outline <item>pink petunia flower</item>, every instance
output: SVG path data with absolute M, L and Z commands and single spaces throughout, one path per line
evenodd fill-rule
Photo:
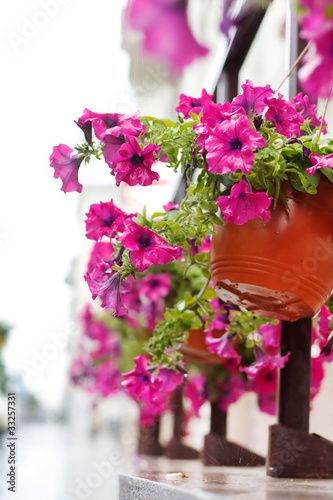
M 324 167 L 329 168 L 333 168 L 333 153 L 329 155 L 317 155 L 312 153 L 310 158 L 311 162 L 314 166 L 306 169 L 306 172 L 311 175 L 315 173 L 317 169 Z
M 145 126 L 141 124 L 139 117 L 140 116 L 139 111 L 132 115 L 128 115 L 115 113 L 95 113 L 87 109 L 85 109 L 82 115 L 79 119 L 77 123 L 81 128 L 89 122 L 91 123 L 96 136 L 100 141 L 104 142 L 105 134 L 111 131 L 114 136 L 117 136 L 121 134 L 126 135 L 134 136 L 136 137 L 145 132 Z
M 181 113 L 185 119 L 191 118 L 189 113 L 191 112 L 195 114 L 199 115 L 201 111 L 205 105 L 212 102 L 213 95 L 208 94 L 204 88 L 201 93 L 201 97 L 197 98 L 190 97 L 184 94 L 180 94 L 179 103 L 175 109 L 177 113 Z
M 163 205 L 163 210 L 164 208 L 165 212 L 167 212 L 174 209 L 178 209 L 179 208 L 179 204 L 175 204 L 170 201 L 170 202 L 166 203 L 168 204 Z
M 288 138 L 295 134 L 299 137 L 300 135 L 300 124 L 305 120 L 293 107 L 290 103 L 283 99 L 283 96 L 279 93 L 277 98 L 265 98 L 265 103 L 268 107 L 265 117 L 267 121 L 272 121 L 275 126 L 277 131 L 283 135 Z
M 311 377 L 310 394 L 310 398 L 311 400 L 319 393 L 321 385 L 323 379 L 325 374 L 323 364 L 323 359 L 320 355 L 319 357 L 313 358 L 311 360 Z
M 265 192 L 261 192 L 253 193 L 248 191 L 246 182 L 242 180 L 232 186 L 231 191 L 229 196 L 220 196 L 216 202 L 222 212 L 226 222 L 232 222 L 238 225 L 244 224 L 248 221 L 259 217 L 266 221 L 270 220 L 271 215 L 268 209 L 272 200 Z
M 239 364 L 241 361 L 241 357 L 234 348 L 232 341 L 232 337 L 229 336 L 228 332 L 222 334 L 221 337 L 215 337 L 212 331 L 206 330 L 206 336 L 205 341 L 208 347 L 208 351 L 218 354 L 222 358 L 230 358 L 235 359 Z M 223 331 L 229 325 L 224 325 L 224 329 L 222 329 L 221 334 Z
M 125 222 L 131 218 L 133 214 L 128 215 L 116 206 L 114 204 L 112 198 L 108 203 L 101 202 L 98 204 L 92 204 L 89 210 L 86 214 L 87 218 L 85 221 L 86 227 L 86 238 L 98 241 L 104 236 L 111 238 L 113 238 L 116 232 L 123 232 L 125 229 Z
M 250 115 L 251 112 L 254 117 L 255 114 L 263 112 L 264 108 L 266 107 L 265 98 L 268 98 L 272 96 L 274 92 L 268 84 L 264 87 L 253 87 L 251 80 L 246 80 L 245 84 L 242 85 L 243 93 L 237 96 L 232 102 L 232 106 L 242 107 L 245 111 L 246 115 Z
M 208 152 L 206 158 L 208 171 L 212 173 L 225 174 L 232 172 L 234 173 L 240 168 L 246 175 L 250 172 L 253 165 L 254 155 L 253 149 L 265 146 L 266 141 L 262 136 L 252 129 L 251 124 L 246 116 L 241 116 L 238 118 L 232 118 L 223 122 L 215 127 L 205 145 Z
M 177 387 L 183 383 L 184 379 L 184 374 L 179 371 L 170 370 L 164 367 L 160 367 L 156 375 L 157 380 L 158 380 L 162 383 L 161 390 L 166 393 L 170 393 L 174 392 Z
M 130 251 L 129 256 L 132 264 L 138 268 L 139 272 L 142 272 L 152 265 L 160 264 L 164 265 L 178 258 L 178 247 L 172 247 L 164 240 L 152 231 L 133 222 L 132 221 L 124 233 L 118 237 L 122 242 L 123 246 Z
M 275 349 L 279 347 L 280 345 L 281 322 L 280 321 L 277 325 L 273 325 L 265 324 L 259 327 L 257 332 L 261 335 L 263 344 L 264 347 L 270 349 Z
M 232 106 L 228 101 L 223 104 L 211 102 L 208 102 L 203 108 L 203 112 L 199 124 L 194 124 L 193 129 L 198 136 L 197 141 L 200 148 L 203 149 L 205 145 L 205 143 L 209 137 L 212 130 L 218 125 L 232 117 L 238 117 L 242 114 L 246 114 L 243 108 L 236 108 Z
M 310 13 L 304 17 L 302 24 L 301 37 L 308 41 L 312 41 L 310 48 L 304 58 L 304 64 L 298 74 L 300 82 L 305 92 L 314 100 L 320 98 L 328 98 L 333 81 L 333 56 L 332 52 L 333 40 L 333 15 L 326 16 L 324 5 L 317 6 L 312 5 Z
M 279 368 L 283 368 L 291 353 L 287 353 L 285 356 L 273 355 L 269 355 L 264 352 L 255 344 L 254 351 L 256 360 L 254 364 L 246 367 L 240 367 L 240 371 L 244 371 L 251 376 L 255 376 L 262 370 L 267 367 L 271 369 Z
M 305 119 L 311 119 L 310 125 L 316 127 L 320 126 L 321 122 L 321 117 L 317 118 L 316 113 L 316 108 L 317 108 L 316 104 L 310 104 L 308 95 L 303 95 L 300 91 L 295 97 L 291 99 L 292 104 L 295 110 Z M 322 133 L 327 134 L 327 130 L 324 129 Z M 324 126 L 327 126 L 327 124 L 324 120 Z
M 161 274 L 151 274 L 140 279 L 138 283 L 138 290 L 139 294 L 145 297 L 150 301 L 155 302 L 159 301 L 160 298 L 168 296 L 171 286 L 171 282 L 169 273 L 163 273 Z
M 205 56 L 208 52 L 208 49 L 198 43 L 193 36 L 187 20 L 187 0 L 132 0 L 128 5 L 126 15 L 129 25 L 133 28 L 142 31 L 144 35 L 143 50 L 147 53 L 167 63 L 170 67 L 173 75 L 178 76 L 186 65 L 190 64 L 196 58 Z
M 272 394 L 276 395 L 278 379 L 277 376 L 277 369 L 266 366 L 255 374 L 254 378 L 253 376 L 252 387 L 253 391 L 261 395 L 268 395 Z
M 150 144 L 142 150 L 135 138 L 128 136 L 128 143 L 123 144 L 113 158 L 112 167 L 112 173 L 116 178 L 117 187 L 122 181 L 131 186 L 139 185 L 146 186 L 151 185 L 153 181 L 159 179 L 159 175 L 157 172 L 151 171 L 151 168 L 156 161 L 153 152 L 160 153 L 160 147 L 155 144 Z
M 258 406 L 260 410 L 261 411 L 270 415 L 275 416 L 277 412 L 277 401 L 276 394 L 258 394 Z
M 231 375 L 227 382 L 226 382 L 219 387 L 219 391 L 218 398 L 217 402 L 220 410 L 225 413 L 227 412 L 229 406 L 238 400 L 241 395 L 248 389 L 248 385 L 246 381 L 242 379 L 239 375 Z
M 64 144 L 60 144 L 57 146 L 53 147 L 53 152 L 50 157 L 50 166 L 55 169 L 54 178 L 61 178 L 63 183 L 61 190 L 66 193 L 76 191 L 80 193 L 82 190 L 82 185 L 78 181 L 78 170 L 84 158 L 82 157 L 78 157 L 71 148 Z
M 126 289 L 126 284 L 121 280 L 121 276 L 115 271 L 104 261 L 101 261 L 91 273 L 87 273 L 84 277 L 88 284 L 91 293 L 94 300 L 99 296 L 102 300 L 101 307 L 110 309 L 111 314 L 114 316 L 122 316 L 128 312 L 122 303 L 121 292 Z
M 104 159 L 108 166 L 112 168 L 113 164 L 113 159 L 116 153 L 118 152 L 122 145 L 127 143 L 125 136 L 121 133 L 118 135 L 114 135 L 111 129 L 110 133 L 106 132 L 104 136 L 104 146 L 103 153 Z
M 163 382 L 152 375 L 150 371 L 148 371 L 148 361 L 146 355 L 141 355 L 133 359 L 136 365 L 134 369 L 124 375 L 124 381 L 121 383 L 126 390 L 135 401 L 139 401 L 147 404 L 148 405 L 159 398 L 159 394 L 162 388 Z
M 93 271 L 97 264 L 104 260 L 105 261 L 110 261 L 113 253 L 114 252 L 114 248 L 112 243 L 107 241 L 102 241 L 98 242 L 95 242 L 94 246 L 91 252 L 90 257 L 87 268 L 88 273 L 91 273 Z

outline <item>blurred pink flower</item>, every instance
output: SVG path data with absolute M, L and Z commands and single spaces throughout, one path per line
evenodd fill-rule
M 91 273 L 93 271 L 97 264 L 104 260 L 105 261 L 111 261 L 111 258 L 114 251 L 113 243 L 106 241 L 95 242 L 95 243 L 91 252 L 90 257 L 87 268 L 88 273 Z
M 225 221 L 240 225 L 244 224 L 248 221 L 257 218 L 261 218 L 265 221 L 269 220 L 271 216 L 268 209 L 273 199 L 268 197 L 267 193 L 263 192 L 252 193 L 247 190 L 247 185 L 245 181 L 241 180 L 241 181 L 233 185 L 229 196 L 220 196 L 216 202 L 223 214 Z
M 169 294 L 171 286 L 170 274 L 166 272 L 161 274 L 150 274 L 144 277 L 138 281 L 138 290 L 139 294 L 144 296 L 150 301 L 157 302 L 160 298 L 165 297 Z
M 280 320 L 277 325 L 273 325 L 265 324 L 259 327 L 257 332 L 261 335 L 263 344 L 264 347 L 270 349 L 270 348 L 275 349 L 277 349 L 280 345 L 281 322 Z
M 195 416 L 199 417 L 199 413 L 200 409 L 203 405 L 208 399 L 208 393 L 206 381 L 205 377 L 202 375 L 196 375 L 186 380 L 184 387 L 184 397 L 189 399 L 191 403 L 192 408 L 192 412 L 193 412 Z
M 276 368 L 283 368 L 291 353 L 288 353 L 284 356 L 275 355 L 271 355 L 267 354 L 260 349 L 256 344 L 254 350 L 256 361 L 252 365 L 244 367 L 240 367 L 240 371 L 244 371 L 246 373 L 251 376 L 256 376 L 259 372 L 265 368 L 268 368 L 272 370 Z
M 88 271 L 84 277 L 88 284 L 91 293 L 94 300 L 99 296 L 102 300 L 101 307 L 108 308 L 113 316 L 122 316 L 128 312 L 124 306 L 122 300 L 121 293 L 126 286 L 126 284 L 121 280 L 121 276 L 115 271 L 104 261 L 101 261 L 90 274 Z
M 55 169 L 54 178 L 61 178 L 63 183 L 61 190 L 66 193 L 76 191 L 79 193 L 82 191 L 82 185 L 78 181 L 78 170 L 84 158 L 77 156 L 71 148 L 64 144 L 60 144 L 57 146 L 53 147 L 53 152 L 50 157 L 50 166 Z
M 222 358 L 231 358 L 235 359 L 239 364 L 242 359 L 233 346 L 232 339 L 229 335 L 228 332 L 224 333 L 222 328 L 221 332 L 221 336 L 216 338 L 211 331 L 206 330 L 206 336 L 205 341 L 208 347 L 208 351 L 218 354 Z M 220 324 L 227 328 L 228 325 Z
M 253 165 L 254 155 L 253 149 L 260 147 L 265 147 L 266 140 L 251 127 L 251 123 L 245 115 L 238 118 L 233 118 L 224 121 L 215 127 L 211 133 L 205 144 L 208 153 L 206 157 L 208 171 L 212 173 L 225 174 L 232 172 L 234 173 L 240 168 L 246 175 L 250 172 Z
M 230 376 L 227 382 L 226 382 L 219 387 L 219 392 L 217 400 L 219 408 L 222 412 L 227 412 L 229 406 L 238 400 L 241 395 L 247 390 L 248 386 L 247 382 L 238 375 L 235 374 Z
M 159 394 L 161 390 L 163 383 L 151 374 L 147 369 L 148 365 L 148 361 L 146 355 L 141 355 L 133 359 L 136 365 L 134 369 L 124 375 L 124 380 L 122 384 L 125 388 L 127 392 L 134 400 L 148 404 L 148 405 L 159 398 Z
M 170 201 L 170 202 L 166 203 L 168 204 L 163 205 L 163 210 L 164 208 L 165 212 L 167 212 L 174 209 L 178 209 L 179 208 L 179 204 L 175 204 Z
M 187 0 L 132 0 L 128 3 L 127 12 L 127 19 L 131 28 L 142 31 L 144 35 L 143 46 L 143 50 L 147 53 L 167 63 L 170 67 L 173 74 L 177 76 L 182 72 L 183 68 L 197 58 L 207 54 L 208 50 L 197 42 L 193 36 L 187 20 Z

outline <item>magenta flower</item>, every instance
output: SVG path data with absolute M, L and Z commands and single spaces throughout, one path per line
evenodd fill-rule
M 111 198 L 110 202 L 95 204 L 91 205 L 89 210 L 86 214 L 87 218 L 85 222 L 86 224 L 86 238 L 98 241 L 104 236 L 111 238 L 113 238 L 116 232 L 123 232 L 125 229 L 125 222 L 131 218 L 133 214 L 128 215 L 113 204 L 113 200 Z
M 143 402 L 149 405 L 150 404 L 159 397 L 159 393 L 163 384 L 163 383 L 152 375 L 147 369 L 148 365 L 148 361 L 146 355 L 141 355 L 133 359 L 135 363 L 135 369 L 125 374 L 124 375 L 124 380 L 122 383 L 126 390 L 134 400 Z
M 253 378 L 253 383 L 252 387 L 254 391 L 261 395 L 265 395 L 274 394 L 275 396 L 277 389 L 277 368 L 272 369 L 268 366 L 266 366 L 257 373 Z
M 238 119 L 232 118 L 223 122 L 215 127 L 205 145 L 208 152 L 206 158 L 208 171 L 212 173 L 225 174 L 232 172 L 234 173 L 239 169 L 248 174 L 251 170 L 253 164 L 254 156 L 253 148 L 264 147 L 266 142 L 262 136 L 252 129 L 251 124 L 246 116 L 240 116 Z
M 127 19 L 130 26 L 143 32 L 144 36 L 143 49 L 146 53 L 165 62 L 170 65 L 172 73 L 177 76 L 182 72 L 183 68 L 197 58 L 207 54 L 208 50 L 197 42 L 193 36 L 187 20 L 187 0 L 133 0 L 128 3 L 127 12 Z
M 226 222 L 232 222 L 238 225 L 244 224 L 248 221 L 259 217 L 266 221 L 270 220 L 271 215 L 268 209 L 272 200 L 265 192 L 261 192 L 253 193 L 248 191 L 246 182 L 242 180 L 232 186 L 230 196 L 220 196 L 216 202 L 222 212 Z
M 78 170 L 84 158 L 82 157 L 78 157 L 75 153 L 73 156 L 74 151 L 65 144 L 60 144 L 57 146 L 53 147 L 53 152 L 50 157 L 50 166 L 55 169 L 54 178 L 61 178 L 63 182 L 61 189 L 64 193 L 76 191 L 80 193 L 82 190 L 82 185 L 78 181 Z
M 231 375 L 228 381 L 221 385 L 219 388 L 218 400 L 217 400 L 219 408 L 221 411 L 226 413 L 230 405 L 238 400 L 241 395 L 247 390 L 248 386 L 247 382 L 241 378 L 237 375 Z
M 304 119 L 293 107 L 290 103 L 284 100 L 282 95 L 279 93 L 277 98 L 273 98 L 265 99 L 265 102 L 268 107 L 265 117 L 267 121 L 272 121 L 275 126 L 277 131 L 283 135 L 288 138 L 295 134 L 300 137 L 300 123 L 303 123 Z
M 122 242 L 123 246 L 130 251 L 129 256 L 132 264 L 138 268 L 139 272 L 143 272 L 151 265 L 155 265 L 160 264 L 164 265 L 178 258 L 178 247 L 171 247 L 167 242 L 150 230 L 132 222 L 123 234 L 118 237 Z
M 260 410 L 261 411 L 270 415 L 275 416 L 277 412 L 277 409 L 276 394 L 258 394 L 258 406 Z
M 311 119 L 310 125 L 316 127 L 320 126 L 321 122 L 321 117 L 317 118 L 316 113 L 316 108 L 317 108 L 316 104 L 310 104 L 308 95 L 303 95 L 300 91 L 295 97 L 291 99 L 292 104 L 295 110 L 305 119 Z M 328 132 L 324 128 L 323 133 L 325 134 Z M 324 120 L 324 126 L 327 126 L 327 124 Z
M 89 274 L 93 271 L 97 264 L 104 260 L 105 261 L 110 261 L 114 251 L 113 243 L 109 242 L 101 241 L 99 242 L 95 242 L 94 246 L 90 255 L 90 258 L 88 263 L 87 270 Z
M 185 119 L 191 118 L 189 113 L 191 112 L 195 114 L 199 115 L 201 111 L 205 105 L 212 102 L 213 95 L 208 94 L 204 88 L 201 93 L 201 97 L 197 98 L 190 97 L 184 94 L 180 94 L 179 103 L 175 109 L 178 113 L 182 113 Z
M 173 370 L 168 369 L 164 367 L 160 367 L 156 376 L 157 380 L 162 383 L 161 390 L 166 393 L 171 393 L 175 391 L 176 387 L 182 384 L 184 380 L 184 373 L 179 372 L 181 371 L 176 372 Z
M 198 135 L 197 141 L 200 148 L 203 149 L 206 141 L 209 137 L 212 130 L 218 125 L 224 121 L 228 120 L 232 117 L 238 117 L 242 114 L 245 114 L 245 111 L 241 108 L 234 109 L 228 101 L 223 104 L 217 104 L 212 102 L 208 102 L 203 108 L 203 112 L 199 124 L 194 124 L 193 129 Z
M 90 122 L 91 123 L 97 138 L 104 143 L 104 136 L 108 131 L 112 130 L 113 135 L 118 136 L 119 134 L 135 136 L 136 137 L 145 132 L 145 126 L 142 125 L 139 118 L 139 112 L 132 115 L 119 114 L 115 113 L 108 113 L 104 114 L 91 112 L 89 109 L 85 109 L 82 116 L 79 119 L 77 123 L 81 128 Z
M 138 284 L 138 288 L 139 294 L 145 297 L 150 301 L 154 302 L 158 302 L 160 298 L 168 296 L 171 286 L 171 282 L 169 273 L 163 273 L 161 274 L 151 274 L 139 280 Z
M 116 365 L 110 362 L 106 362 L 98 365 L 96 369 L 95 382 L 92 388 L 94 392 L 99 392 L 104 398 L 119 391 L 121 387 L 121 377 Z
M 138 184 L 145 186 L 151 185 L 153 181 L 159 179 L 159 173 L 150 170 L 156 160 L 154 156 L 155 151 L 158 155 L 160 151 L 160 147 L 154 144 L 151 144 L 147 146 L 142 150 L 135 138 L 128 136 L 128 143 L 123 144 L 117 153 L 113 156 L 112 174 L 116 176 L 116 183 L 118 187 L 121 181 L 126 182 L 129 186 L 134 186 Z
M 106 262 L 101 261 L 90 274 L 88 271 L 84 277 L 88 284 L 91 293 L 94 300 L 99 296 L 102 300 L 101 307 L 110 309 L 111 314 L 114 316 L 122 316 L 128 312 L 122 303 L 121 292 L 126 290 L 126 284 L 121 280 L 121 276 L 116 271 L 112 270 Z
M 113 132 L 111 129 L 110 133 L 105 133 L 104 138 L 105 146 L 104 144 L 103 154 L 105 161 L 108 165 L 111 169 L 113 164 L 113 159 L 116 153 L 118 152 L 122 145 L 127 143 L 127 141 L 122 133 L 116 136 L 111 132 Z
M 184 386 L 184 397 L 189 399 L 191 402 L 192 410 L 195 416 L 199 417 L 199 413 L 200 409 L 203 405 L 208 399 L 208 393 L 206 381 L 205 377 L 202 375 L 196 375 L 187 380 Z
M 265 99 L 271 97 L 274 92 L 268 84 L 264 87 L 253 87 L 251 80 L 246 80 L 246 83 L 242 85 L 243 93 L 239 95 L 233 100 L 232 105 L 235 106 L 244 108 L 246 114 L 249 115 L 252 113 L 252 116 L 263 111 L 266 106 Z
M 240 367 L 240 371 L 244 371 L 251 376 L 256 376 L 259 372 L 265 368 L 269 368 L 272 370 L 276 368 L 283 368 L 291 353 L 288 353 L 284 356 L 280 357 L 279 355 L 269 355 L 264 352 L 255 344 L 254 351 L 256 360 L 254 364 L 246 367 Z
M 281 321 L 277 325 L 273 325 L 265 324 L 261 326 L 258 328 L 258 332 L 261 336 L 262 338 L 263 346 L 268 349 L 275 349 L 279 347 L 280 343 Z
M 324 305 L 320 310 L 318 316 L 319 320 L 318 318 L 319 334 L 326 342 L 332 330 L 330 326 L 332 321 L 332 316 L 327 306 Z
M 179 204 L 175 204 L 171 202 L 166 203 L 168 204 L 163 205 L 163 210 L 164 208 L 165 212 L 167 212 L 174 209 L 178 209 L 179 208 Z
M 323 379 L 325 374 L 323 366 L 323 359 L 320 355 L 320 357 L 312 358 L 311 361 L 311 375 L 310 396 L 311 401 L 318 393 L 320 389 L 321 385 Z
M 313 41 L 304 59 L 304 64 L 298 74 L 300 82 L 305 92 L 310 95 L 313 100 L 320 98 L 328 98 L 333 80 L 333 19 L 332 15 L 326 17 L 323 3 L 319 8 L 313 5 L 310 13 L 303 20 L 300 36 L 308 41 Z
M 229 336 L 228 332 L 222 334 L 222 336 L 218 338 L 214 337 L 212 332 L 206 331 L 206 337 L 205 341 L 208 347 L 208 351 L 218 354 L 222 358 L 230 358 L 235 359 L 239 364 L 241 361 L 241 357 L 234 348 L 232 341 L 232 337 Z M 224 326 L 227 327 L 227 325 Z
M 322 155 L 324 156 L 313 154 L 312 153 L 310 158 L 311 162 L 314 166 L 306 169 L 306 172 L 311 175 L 315 173 L 317 169 L 322 168 L 322 167 L 333 168 L 333 153 L 329 155 Z

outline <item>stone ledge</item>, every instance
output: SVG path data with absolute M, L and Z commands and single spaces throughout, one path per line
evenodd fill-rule
M 333 480 L 292 479 L 272 478 L 266 476 L 264 467 L 249 468 L 233 467 L 204 467 L 199 460 L 188 461 L 176 460 L 168 460 L 162 457 L 153 459 L 149 457 L 144 457 L 136 468 L 128 474 L 122 474 L 119 479 L 120 486 L 119 495 L 119 500 L 315 500 L 333 499 Z

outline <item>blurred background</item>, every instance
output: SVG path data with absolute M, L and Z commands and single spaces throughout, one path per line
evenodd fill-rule
M 61 142 L 73 147 L 81 140 L 81 131 L 74 123 L 86 108 L 99 112 L 132 113 L 139 109 L 142 114 L 174 118 L 179 93 L 198 97 L 204 87 L 210 94 L 215 88 L 219 64 L 226 48 L 226 41 L 219 29 L 221 6 L 219 0 L 189 0 L 191 26 L 198 40 L 210 49 L 209 54 L 188 66 L 180 77 L 174 78 L 162 63 L 147 58 L 139 51 L 138 34 L 124 26 L 124 11 L 127 1 L 99 0 L 93 2 L 86 0 L 19 0 L 1 5 L 2 43 L 2 161 L 0 191 L 0 264 L 1 294 L 0 321 L 6 338 L 1 349 L 0 379 L 0 420 L 2 429 L 6 429 L 7 391 L 16 392 L 18 408 L 18 499 L 51 500 L 80 498 L 105 499 L 117 498 L 117 473 L 135 466 L 137 407 L 124 396 L 106 398 L 95 408 L 90 394 L 70 384 L 68 371 L 81 328 L 77 317 L 92 298 L 83 279 L 92 243 L 85 239 L 84 215 L 91 204 L 115 199 L 124 211 L 137 210 L 148 201 L 148 212 L 161 209 L 161 205 L 173 199 L 179 180 L 177 176 L 161 169 L 161 182 L 149 188 L 116 188 L 105 164 L 96 160 L 80 169 L 80 181 L 84 187 L 82 193 L 62 193 L 60 180 L 55 180 L 48 161 L 53 147 Z M 240 82 L 250 78 L 256 86 L 270 84 L 274 89 L 286 73 L 285 54 L 285 0 L 275 0 L 270 7 L 242 70 Z M 253 394 L 246 394 L 230 408 L 228 432 L 231 438 L 263 454 L 267 452 L 267 435 L 261 430 L 276 419 L 259 412 Z M 315 401 L 311 421 L 312 430 L 333 440 L 333 408 L 325 405 L 333 388 L 333 370 L 325 378 L 322 392 Z M 199 449 L 208 426 L 207 408 L 203 407 L 201 420 L 193 423 L 187 441 Z M 87 487 L 87 480 L 106 461 L 109 466 L 103 480 Z M 6 454 L 2 445 L 0 451 L 2 475 L 7 471 Z M 164 432 L 166 441 L 170 431 L 166 417 Z M 7 489 L 1 480 L 0 491 L 6 498 Z

